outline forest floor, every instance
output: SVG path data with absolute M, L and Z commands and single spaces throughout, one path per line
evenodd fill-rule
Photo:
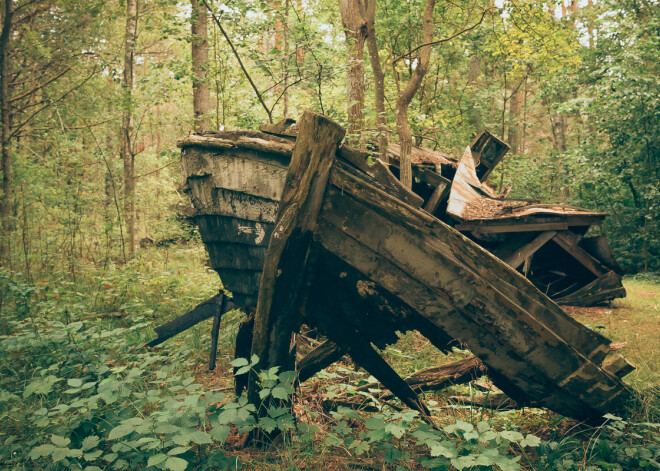
M 75 283 L 70 268 L 28 283 L 5 272 L 0 273 L 0 300 L 4 322 L 0 328 L 0 423 L 0 468 L 5 469 L 199 469 L 413 469 L 626 469 L 658 469 L 660 414 L 660 341 L 660 278 L 649 276 L 628 277 L 623 281 L 629 296 L 606 307 L 565 309 L 572 317 L 612 339 L 614 348 L 638 367 L 625 381 L 640 393 L 622 417 L 610 416 L 606 424 L 595 428 L 541 409 L 490 410 L 459 404 L 451 397 L 483 395 L 476 383 L 452 387 L 425 397 L 439 429 L 433 430 L 395 404 L 373 402 L 375 413 L 327 406 L 335 398 L 361 394 L 354 390 L 371 379 L 345 358 L 307 382 L 293 395 L 295 418 L 281 411 L 272 414 L 272 426 L 291 430 L 267 448 L 242 446 L 243 431 L 256 427 L 248 404 L 233 396 L 233 342 L 243 313 L 235 310 L 223 317 L 216 370 L 207 371 L 210 320 L 150 351 L 142 346 L 154 336 L 152 328 L 181 314 L 216 293 L 220 285 L 217 275 L 205 265 L 206 255 L 199 241 L 186 245 L 147 248 L 127 266 L 75 267 Z M 408 333 L 382 354 L 403 377 L 419 369 L 465 358 L 469 352 L 456 348 L 448 355 L 442 354 L 418 334 Z M 265 430 L 270 424 L 260 420 L 258 426 Z M 274 384 L 285 384 L 276 375 Z

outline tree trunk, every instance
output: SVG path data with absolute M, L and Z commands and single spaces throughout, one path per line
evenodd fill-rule
M 210 108 L 210 92 L 206 81 L 208 73 L 207 71 L 209 50 L 208 45 L 208 16 L 206 7 L 201 0 L 191 0 L 191 43 L 193 99 L 194 123 L 194 128 L 195 132 L 205 132 L 209 130 L 209 123 L 206 116 L 209 112 Z
M 521 120 L 521 106 L 523 97 L 520 88 L 514 92 L 510 99 L 509 117 L 508 140 L 512 154 L 516 154 L 520 152 L 520 132 L 519 132 Z
M 433 12 L 435 4 L 435 0 L 427 0 L 423 18 L 423 35 L 422 44 L 430 44 L 422 47 L 417 61 L 416 66 L 407 85 L 399 94 L 396 101 L 396 121 L 400 144 L 401 149 L 400 154 L 400 179 L 403 185 L 408 188 L 412 188 L 412 171 L 411 164 L 412 142 L 412 134 L 408 122 L 408 109 L 411 102 L 421 84 L 429 65 L 432 48 L 431 43 L 433 39 L 433 31 L 434 27 L 433 16 Z
M 360 10 L 361 6 L 357 0 L 342 0 L 340 7 L 342 22 L 345 32 L 348 58 L 346 75 L 347 79 L 348 121 L 349 125 L 348 130 L 349 138 L 361 148 L 364 146 L 364 117 L 363 113 L 364 103 L 365 74 L 364 65 L 364 47 L 367 34 L 367 25 Z
M 388 155 L 387 151 L 388 145 L 388 133 L 386 116 L 385 111 L 385 90 L 384 86 L 385 78 L 383 70 L 380 62 L 375 27 L 375 20 L 376 0 L 371 0 L 367 3 L 366 10 L 367 32 L 367 46 L 374 78 L 375 101 L 375 105 L 377 116 L 378 142 L 380 159 L 384 162 L 388 162 Z
M 11 8 L 11 0 L 5 0 L 2 30 L 0 37 L 0 93 L 1 131 L 0 140 L 3 177 L 3 196 L 0 214 L 2 221 L 2 239 L 0 243 L 0 262 L 5 267 L 10 266 L 11 218 L 13 193 L 12 192 L 12 163 L 10 151 L 11 119 L 11 106 L 9 102 L 9 73 L 10 69 L 9 58 L 9 51 L 13 12 Z
M 135 215 L 135 186 L 134 155 L 131 142 L 132 126 L 132 99 L 134 52 L 135 44 L 137 37 L 137 27 L 138 9 L 137 0 L 127 0 L 126 11 L 125 44 L 124 66 L 122 86 L 124 97 L 124 110 L 122 116 L 121 151 L 124 168 L 124 209 L 128 240 L 128 254 L 132 259 L 137 245 L 137 227 Z
M 480 57 L 475 54 L 470 59 L 468 65 L 467 79 L 470 86 L 476 90 L 478 85 L 477 83 L 481 70 L 481 64 Z M 470 110 L 470 120 L 472 131 L 476 136 L 483 128 L 481 113 L 477 107 L 473 105 Z

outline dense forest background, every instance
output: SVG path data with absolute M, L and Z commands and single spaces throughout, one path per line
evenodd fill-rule
M 310 0 L 176 2 L 169 0 L 74 1 L 70 0 L 4 0 L 0 49 L 2 132 L 2 262 L 5 269 L 20 273 L 30 282 L 55 271 L 75 281 L 81 269 L 126 263 L 141 245 L 190 239 L 191 231 L 177 215 L 189 204 L 179 189 L 179 152 L 174 143 L 193 129 L 257 128 L 260 123 L 298 116 L 308 107 L 348 126 L 353 142 L 399 142 L 408 124 L 413 144 L 442 150 L 458 157 L 477 131 L 486 128 L 512 145 L 510 153 L 488 182 L 498 190 L 512 182 L 514 196 L 576 205 L 611 213 L 602 229 L 608 235 L 619 263 L 629 272 L 660 270 L 660 83 L 658 62 L 660 13 L 657 2 L 643 0 L 551 2 L 474 0 L 470 2 L 381 0 L 377 2 Z M 203 114 L 193 112 L 193 76 L 201 95 Z M 396 122 L 405 110 L 408 123 Z M 193 40 L 191 18 L 197 29 Z

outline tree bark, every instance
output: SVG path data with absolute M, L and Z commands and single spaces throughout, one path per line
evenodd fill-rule
M 124 98 L 124 110 L 122 116 L 121 145 L 121 151 L 124 168 L 124 209 L 128 240 L 128 254 L 132 259 L 137 245 L 137 229 L 135 209 L 135 185 L 134 154 L 131 143 L 132 125 L 132 99 L 134 52 L 137 34 L 138 5 L 136 0 L 127 0 L 126 9 L 125 43 L 124 66 L 122 85 Z
M 10 266 L 11 249 L 11 226 L 10 222 L 11 218 L 13 194 L 12 189 L 12 162 L 10 150 L 11 120 L 11 106 L 9 100 L 9 73 L 10 69 L 9 58 L 9 53 L 13 14 L 11 7 L 11 0 L 5 0 L 2 30 L 0 37 L 0 93 L 1 131 L 0 140 L 3 177 L 3 196 L 0 214 L 2 221 L 2 241 L 0 241 L 0 262 L 4 266 Z
M 363 111 L 365 98 L 364 93 L 365 84 L 364 79 L 365 75 L 364 64 L 364 47 L 367 36 L 367 24 L 361 12 L 362 7 L 357 0 L 342 0 L 339 8 L 346 37 L 346 46 L 348 55 L 346 77 L 348 108 L 348 134 L 350 139 L 361 148 L 364 146 L 364 118 Z
M 208 71 L 207 71 L 209 51 L 208 42 L 208 16 L 206 7 L 201 0 L 191 0 L 192 9 L 191 14 L 191 46 L 192 68 L 193 101 L 194 121 L 194 128 L 195 132 L 204 132 L 209 131 L 210 127 L 206 116 L 209 112 L 210 108 L 210 94 L 207 82 Z
M 385 77 L 380 61 L 375 28 L 375 20 L 376 0 L 369 0 L 366 6 L 367 38 L 367 46 L 374 78 L 375 105 L 377 116 L 378 142 L 380 159 L 384 162 L 388 163 L 388 133 L 386 116 L 385 111 L 385 93 L 384 89 Z
M 412 100 L 420 86 L 429 66 L 432 47 L 430 44 L 433 40 L 433 32 L 434 28 L 433 13 L 436 1 L 434 0 L 427 0 L 423 17 L 423 35 L 422 44 L 426 45 L 421 47 L 419 57 L 416 62 L 416 65 L 411 77 L 404 89 L 399 93 L 396 102 L 396 124 L 401 148 L 400 155 L 400 179 L 403 185 L 408 188 L 412 188 L 412 169 L 411 164 L 412 142 L 412 134 L 408 122 L 408 109 Z
M 523 98 L 520 89 L 514 92 L 510 99 L 509 117 L 508 140 L 510 147 L 511 153 L 516 154 L 520 152 L 520 134 L 519 130 L 521 121 L 520 117 L 522 100 Z

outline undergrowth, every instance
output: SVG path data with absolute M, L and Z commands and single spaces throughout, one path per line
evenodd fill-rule
M 82 469 L 90 471 L 109 469 L 340 469 L 458 469 L 634 470 L 659 469 L 660 441 L 656 414 L 657 398 L 647 394 L 637 406 L 636 421 L 607 415 L 605 425 L 594 429 L 545 412 L 507 413 L 452 406 L 440 394 L 428 398 L 437 427 L 421 422 L 416 412 L 395 409 L 371 399 L 377 411 L 371 414 L 342 407 L 329 411 L 310 398 L 342 388 L 350 390 L 369 381 L 344 367 L 316 377 L 314 390 L 297 388 L 295 374 L 274 369 L 259 372 L 263 399 L 272 405 L 253 404 L 209 383 L 198 367 L 206 354 L 207 327 L 200 326 L 152 351 L 143 346 L 153 335 L 151 327 L 177 315 L 218 290 L 217 276 L 202 266 L 203 254 L 197 247 L 157 249 L 123 267 L 89 270 L 74 283 L 63 273 L 28 284 L 19 275 L 0 270 L 0 299 L 3 323 L 0 329 L 0 466 L 4 469 Z M 236 312 L 224 321 L 220 355 L 228 377 L 231 366 L 238 368 L 238 374 L 246 374 L 256 365 L 258 358 L 230 360 L 232 337 L 241 314 Z M 388 354 L 415 368 L 427 361 L 414 359 L 420 351 L 409 337 Z M 246 437 L 258 430 L 269 438 L 276 429 L 281 432 L 276 441 L 243 447 Z

